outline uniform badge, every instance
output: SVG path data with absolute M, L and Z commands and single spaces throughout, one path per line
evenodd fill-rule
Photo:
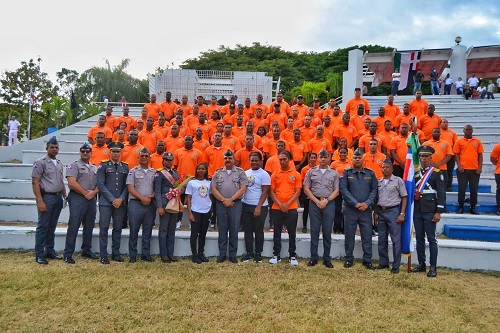
M 294 181 L 295 180 L 295 176 L 291 175 L 293 176 L 290 176 L 290 180 Z
M 38 164 L 36 163 L 34 163 L 33 168 L 36 168 L 34 169 L 38 168 Z

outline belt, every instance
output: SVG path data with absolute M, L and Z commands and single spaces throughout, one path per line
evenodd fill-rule
M 61 195 L 62 192 L 61 191 L 57 192 L 50 192 L 42 191 L 42 195 L 55 195 L 53 196 Z
M 392 209 L 397 208 L 401 205 L 389 206 L 390 207 L 385 207 L 378 205 L 378 209 L 383 210 L 381 211 L 386 211 Z
M 327 199 L 329 197 L 324 197 L 314 196 L 319 200 Z

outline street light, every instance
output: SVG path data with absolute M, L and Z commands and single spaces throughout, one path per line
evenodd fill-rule
M 455 41 L 458 46 L 462 40 L 463 39 L 459 36 L 457 36 L 456 38 L 455 36 Z

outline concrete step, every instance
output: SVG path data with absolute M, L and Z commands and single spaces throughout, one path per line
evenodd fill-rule
M 496 203 L 496 200 L 495 193 L 478 193 L 478 202 L 481 203 Z M 447 192 L 446 194 L 446 198 L 447 202 L 457 203 L 458 201 L 458 192 Z M 466 198 L 470 198 L 470 193 L 466 191 Z
M 494 214 L 496 213 L 498 209 L 496 203 L 484 202 L 482 202 L 478 200 L 478 204 L 476 206 L 476 212 L 480 214 Z M 446 208 L 448 212 L 453 213 L 457 213 L 459 209 L 460 208 L 458 203 L 456 202 L 447 201 L 446 204 Z M 470 205 L 465 203 L 464 208 L 465 213 L 469 213 L 470 211 Z
M 478 189 L 478 192 L 481 193 L 492 193 L 491 185 L 485 184 L 482 182 L 483 178 L 484 177 L 481 177 L 480 182 Z M 452 183 L 452 191 L 454 192 L 458 192 L 458 183 Z M 469 186 L 467 186 L 466 192 L 469 192 Z
M 500 227 L 478 226 L 451 225 L 445 225 L 444 230 L 444 235 L 449 238 L 456 239 L 477 241 L 500 242 Z
M 499 271 L 500 243 L 439 239 L 439 266 L 465 270 L 484 270 Z M 35 242 L 35 227 L 28 227 L 0 226 L 0 248 L 7 249 L 33 250 Z M 306 258 L 310 258 L 310 235 L 298 233 L 296 238 L 297 254 L 301 266 L 306 266 Z M 186 257 L 191 255 L 189 238 L 190 231 L 176 231 L 175 256 Z M 205 250 L 205 256 L 212 257 L 210 265 L 215 261 L 215 257 L 219 255 L 217 240 L 218 240 L 218 232 L 209 231 L 207 235 Z M 345 255 L 343 235 L 332 235 L 331 256 L 335 259 L 342 259 Z M 60 253 L 64 249 L 66 233 L 66 228 L 56 228 L 55 250 Z M 272 233 L 265 232 L 263 257 L 271 257 L 273 252 L 273 237 Z M 159 252 L 158 237 L 158 230 L 153 230 L 151 245 L 151 254 L 156 256 Z M 128 251 L 129 229 L 123 229 L 121 244 L 121 252 L 126 255 Z M 288 258 L 288 234 L 282 234 L 282 258 Z M 361 238 L 356 236 L 355 241 L 354 256 L 358 259 L 362 258 Z M 95 227 L 93 234 L 92 248 L 97 254 L 99 246 L 99 230 Z M 244 235 L 240 231 L 237 255 L 241 256 L 244 252 Z M 377 237 L 372 238 L 373 260 L 378 260 Z M 79 250 L 81 246 L 81 233 L 77 238 L 76 249 Z M 110 254 L 111 238 L 111 230 L 108 236 L 108 251 Z M 75 254 L 76 266 L 82 260 L 86 260 Z M 320 236 L 319 255 L 322 256 L 322 240 Z M 390 259 L 392 262 L 392 244 L 389 248 Z M 141 237 L 139 233 L 138 248 L 140 249 Z M 403 257 L 401 262 L 406 263 L 408 258 Z M 414 263 L 416 260 L 416 253 L 413 253 Z M 95 264 L 100 265 L 96 259 Z M 52 262 L 49 267 L 56 264 Z M 429 256 L 427 247 L 427 257 Z M 159 264 L 157 260 L 154 264 Z
M 0 179 L 9 179 L 13 178 L 16 179 L 20 179 L 31 180 L 31 177 L 33 166 L 32 164 L 22 163 L 24 164 L 12 163 L 0 163 Z
M 441 220 L 436 226 L 436 234 L 443 234 L 445 225 L 451 225 L 449 224 L 458 225 L 476 225 L 485 226 L 500 227 L 500 217 L 495 215 L 477 215 L 463 214 L 447 213 L 441 215 Z
M 59 151 L 57 157 L 65 166 L 79 159 L 80 156 L 78 148 L 74 151 Z M 46 151 L 36 150 L 23 150 L 23 163 L 28 163 L 32 164 L 38 159 L 46 155 Z

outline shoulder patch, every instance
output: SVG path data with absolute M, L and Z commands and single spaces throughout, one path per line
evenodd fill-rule
M 156 171 L 160 172 L 164 169 L 163 168 L 160 168 L 156 169 Z
M 102 164 L 103 163 L 109 162 L 109 159 L 104 159 L 106 160 L 101 160 Z
M 122 164 L 128 165 L 128 163 L 124 161 L 121 161 Z

